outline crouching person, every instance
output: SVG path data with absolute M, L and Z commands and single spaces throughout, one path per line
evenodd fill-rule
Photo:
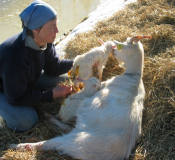
M 39 103 L 50 102 L 58 98 L 65 97 L 72 92 L 71 87 L 65 86 L 61 86 L 59 87 L 55 85 L 61 80 L 61 75 L 68 72 L 72 67 L 73 61 L 69 60 L 59 60 L 58 56 L 56 56 L 56 51 L 53 43 L 55 39 L 58 32 L 57 23 L 57 15 L 55 10 L 51 6 L 41 0 L 37 0 L 32 2 L 28 7 L 24 9 L 20 15 L 23 27 L 23 31 L 17 35 L 14 36 L 8 39 L 0 45 L 0 127 L 3 128 L 3 122 L 5 121 L 7 126 L 12 129 L 18 132 L 28 130 L 36 124 L 38 120 L 38 116 L 34 106 Z

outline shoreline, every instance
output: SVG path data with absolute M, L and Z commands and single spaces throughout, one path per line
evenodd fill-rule
M 70 41 L 78 35 L 78 34 L 86 32 L 93 30 L 97 23 L 101 21 L 105 20 L 109 18 L 114 14 L 125 7 L 127 4 L 136 2 L 138 0 L 116 0 L 110 1 L 112 0 L 106 0 L 98 5 L 97 8 L 88 15 L 87 18 L 85 16 L 85 20 L 79 24 L 64 38 L 61 37 L 60 39 L 64 39 L 57 42 L 59 43 L 56 46 L 56 51 L 58 55 L 60 58 L 64 58 L 65 54 L 66 54 L 64 50 L 69 42 Z

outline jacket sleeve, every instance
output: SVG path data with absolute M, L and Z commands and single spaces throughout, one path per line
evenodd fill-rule
M 35 88 L 31 87 L 28 81 L 30 75 L 29 74 L 29 68 L 27 64 L 24 59 L 12 63 L 13 60 L 11 58 L 10 62 L 6 63 L 7 64 L 4 69 L 3 78 L 3 85 L 4 93 L 6 96 L 9 103 L 13 105 L 30 106 L 36 105 L 38 103 L 43 102 L 47 102 L 52 101 L 52 91 L 50 90 L 46 91 L 36 90 Z
M 60 60 L 56 53 L 56 50 L 54 45 L 52 44 L 48 44 L 48 47 L 46 51 L 45 52 L 45 61 L 44 72 L 49 75 L 56 76 L 66 73 L 70 70 L 73 64 L 73 60 Z

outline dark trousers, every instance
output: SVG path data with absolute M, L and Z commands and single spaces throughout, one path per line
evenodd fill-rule
M 35 109 L 36 108 L 34 108 L 30 106 L 14 106 L 8 103 L 6 98 L 4 94 L 0 92 L 0 127 L 1 129 L 4 125 L 4 122 L 6 122 L 7 127 L 8 127 L 18 132 L 23 131 L 25 131 L 33 127 L 38 121 L 38 115 Z M 52 77 L 45 75 L 41 75 L 41 76 L 37 84 L 36 85 L 37 88 L 42 89 L 48 89 L 53 88 L 59 83 L 67 78 L 66 75 L 64 75 L 57 77 Z

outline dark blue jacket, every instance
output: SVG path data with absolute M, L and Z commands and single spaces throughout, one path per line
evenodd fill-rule
M 36 90 L 34 86 L 35 86 L 41 74 L 41 72 L 43 69 L 45 73 L 52 76 L 57 76 L 61 74 L 66 73 L 72 67 L 73 61 L 69 60 L 60 60 L 56 56 L 56 52 L 54 44 L 48 44 L 46 50 L 42 51 L 38 51 L 31 48 L 25 46 L 25 42 L 22 38 L 22 34 L 18 34 L 10 38 L 4 42 L 0 46 L 0 82 L 1 90 L 6 96 L 9 103 L 13 105 L 32 105 L 37 103 L 42 102 L 52 101 L 52 91 L 50 90 L 46 91 Z

